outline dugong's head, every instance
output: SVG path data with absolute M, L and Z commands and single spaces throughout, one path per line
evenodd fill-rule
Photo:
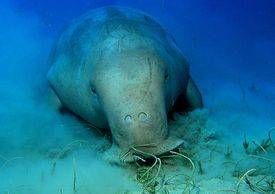
M 99 61 L 95 68 L 92 83 L 94 92 L 97 96 L 99 101 L 103 107 L 115 143 L 121 148 L 126 149 L 135 146 L 140 146 L 148 144 L 161 146 L 152 151 L 159 153 L 166 151 L 173 148 L 159 148 L 170 145 L 164 145 L 169 135 L 167 116 L 167 107 L 169 103 L 166 98 L 167 85 L 169 78 L 169 72 L 165 63 L 157 53 L 144 49 L 139 51 L 135 50 L 113 55 L 109 54 L 107 60 Z M 173 146 L 177 146 L 175 141 Z M 169 149 L 162 151 L 160 149 Z

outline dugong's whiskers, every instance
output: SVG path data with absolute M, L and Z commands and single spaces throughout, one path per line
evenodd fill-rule
M 138 147 L 132 147 L 131 149 L 135 151 L 137 153 L 139 153 L 143 155 L 144 157 L 144 155 L 147 156 L 145 155 L 153 157 L 154 159 L 158 158 L 156 156 L 150 153 L 143 151 L 142 151 L 138 149 L 136 148 Z
M 129 147 L 129 150 L 120 157 L 120 160 L 123 162 L 125 162 L 126 158 L 131 152 L 131 151 L 135 151 L 134 152 L 142 154 L 144 156 L 150 156 L 154 158 L 154 155 L 151 154 L 140 150 L 136 148 L 142 148 L 140 147 L 145 148 L 156 147 L 156 144 L 155 143 L 151 143 L 149 144 L 142 144 L 134 146 L 133 145 L 130 149 Z M 136 158 L 142 160 L 140 161 L 146 162 L 145 159 L 144 159 L 139 156 L 135 156 Z
M 133 148 L 146 147 L 156 147 L 156 144 L 155 143 L 151 143 L 149 144 L 142 144 L 134 146 L 133 147 Z

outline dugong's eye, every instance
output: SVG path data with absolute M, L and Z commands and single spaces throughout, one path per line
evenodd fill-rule
M 168 80 L 169 76 L 168 71 L 165 71 L 165 76 L 164 74 L 165 81 Z
M 94 88 L 96 87 L 91 87 L 91 92 L 96 95 L 97 93 L 96 89 Z

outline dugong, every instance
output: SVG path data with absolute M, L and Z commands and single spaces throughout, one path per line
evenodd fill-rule
M 73 21 L 64 31 L 56 43 L 50 58 L 51 67 L 47 76 L 51 87 L 63 106 L 97 128 L 110 130 L 112 138 L 112 149 L 119 150 L 123 153 L 132 148 L 137 147 L 145 153 L 157 155 L 167 152 L 182 144 L 184 140 L 178 137 L 170 127 L 170 116 L 175 112 L 183 112 L 203 107 L 201 94 L 190 75 L 188 63 L 179 49 L 171 35 L 166 32 L 159 23 L 144 13 L 131 9 L 111 6 L 93 10 Z M 133 155 L 128 155 L 128 161 L 133 161 Z

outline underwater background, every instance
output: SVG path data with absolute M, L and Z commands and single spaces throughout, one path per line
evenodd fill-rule
M 0 194 L 47 194 L 130 193 L 275 193 L 275 0 L 241 0 L 237 1 L 221 0 L 134 0 L 119 0 L 115 1 L 105 0 L 46 0 L 0 0 Z M 111 164 L 102 160 L 101 155 L 111 144 L 100 132 L 90 129 L 89 126 L 71 114 L 62 114 L 50 105 L 50 91 L 46 78 L 49 67 L 48 60 L 51 49 L 59 34 L 73 19 L 91 9 L 110 5 L 116 5 L 140 10 L 152 16 L 172 35 L 190 64 L 192 75 L 202 93 L 205 106 L 202 110 L 197 110 L 186 115 L 178 115 L 176 122 L 178 127 L 183 127 L 188 135 L 188 144 L 179 152 L 189 159 L 177 157 L 163 160 L 161 166 L 142 166 L 134 164 L 121 166 Z

